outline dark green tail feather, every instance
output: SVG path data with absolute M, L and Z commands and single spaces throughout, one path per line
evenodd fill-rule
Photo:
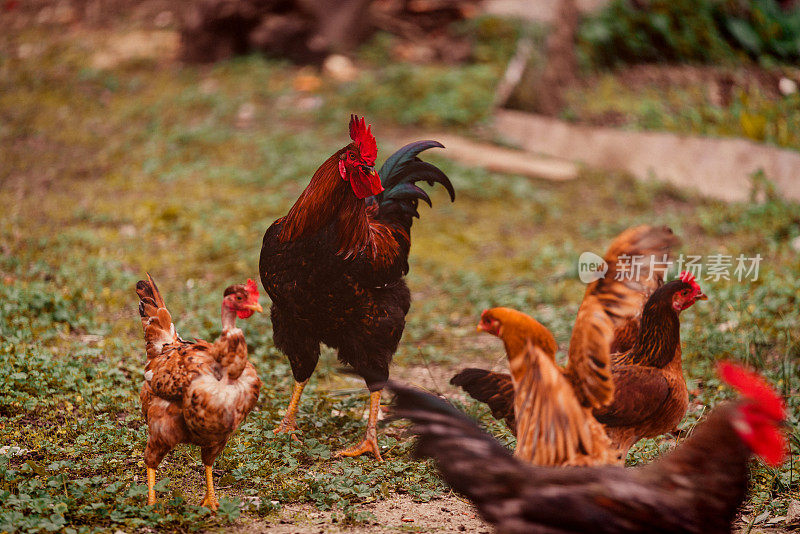
M 408 144 L 397 151 L 386 160 L 379 171 L 379 173 L 384 191 L 368 200 L 369 204 L 376 201 L 380 207 L 381 211 L 390 211 L 393 204 L 406 216 L 419 217 L 417 206 L 420 199 L 424 201 L 431 207 L 432 203 L 427 193 L 414 183 L 424 181 L 432 186 L 436 183 L 440 183 L 448 192 L 452 202 L 455 198 L 455 192 L 452 184 L 447 176 L 437 167 L 418 158 L 418 154 L 430 148 L 445 148 L 442 144 L 436 141 L 426 140 Z

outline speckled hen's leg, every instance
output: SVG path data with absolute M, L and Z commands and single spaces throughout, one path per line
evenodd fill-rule
M 144 453 L 144 462 L 147 469 L 147 476 L 148 492 L 147 505 L 152 505 L 156 503 L 156 495 L 154 487 L 156 480 L 156 469 L 165 456 L 174 445 L 166 441 L 151 431 Z
M 204 506 L 214 511 L 218 510 L 219 502 L 216 496 L 213 481 L 212 465 L 205 465 L 206 490 L 206 494 L 200 505 L 200 506 Z
M 370 407 L 368 423 L 366 433 L 364 440 L 356 446 L 341 450 L 336 453 L 337 457 L 354 457 L 368 452 L 372 452 L 378 461 L 383 461 L 379 451 L 377 440 L 377 428 L 376 430 L 377 419 L 380 407 L 381 390 L 371 392 L 370 397 Z
M 154 505 L 156 502 L 156 497 L 154 488 L 156 476 L 156 469 L 147 466 L 147 476 L 148 492 L 147 505 Z
M 282 421 L 274 430 L 275 433 L 283 433 L 298 430 L 298 427 L 296 421 L 296 415 L 303 390 L 308 382 L 308 378 L 304 381 L 300 382 L 296 381 L 286 413 Z M 291 435 L 295 440 L 299 440 L 295 434 Z

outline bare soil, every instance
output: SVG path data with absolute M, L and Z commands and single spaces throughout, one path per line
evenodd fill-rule
M 380 502 L 363 505 L 362 511 L 371 513 L 375 518 L 372 523 L 356 525 L 333 523 L 333 513 L 329 511 L 320 511 L 308 505 L 285 505 L 276 517 L 250 522 L 240 521 L 236 532 L 244 534 L 262 532 L 281 534 L 340 533 L 346 532 L 355 534 L 402 531 L 407 532 L 426 532 L 449 533 L 467 532 L 487 534 L 492 531 L 491 527 L 480 519 L 471 504 L 456 495 L 452 494 L 443 498 L 435 499 L 425 503 L 414 502 L 410 497 L 398 496 Z

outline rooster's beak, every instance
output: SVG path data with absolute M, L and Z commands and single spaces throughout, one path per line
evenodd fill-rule
M 696 300 L 708 300 L 708 298 L 706 294 L 700 293 L 700 294 L 696 296 Z
M 245 307 L 255 312 L 263 313 L 263 309 L 259 302 L 254 304 L 249 304 L 245 305 Z

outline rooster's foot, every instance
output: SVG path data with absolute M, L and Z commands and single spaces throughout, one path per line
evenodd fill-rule
M 362 442 L 355 446 L 341 450 L 335 453 L 335 457 L 352 457 L 359 456 L 366 453 L 371 452 L 373 453 L 377 461 L 383 462 L 383 460 L 380 454 L 376 436 L 367 436 Z
M 294 420 L 289 421 L 283 420 L 279 425 L 274 428 L 273 433 L 278 434 L 291 433 L 292 439 L 299 442 L 300 440 L 296 433 L 299 432 L 299 428 L 297 424 Z
M 210 495 L 206 494 L 200 505 L 201 506 L 208 508 L 213 511 L 217 512 L 219 505 L 219 501 L 215 495 Z

